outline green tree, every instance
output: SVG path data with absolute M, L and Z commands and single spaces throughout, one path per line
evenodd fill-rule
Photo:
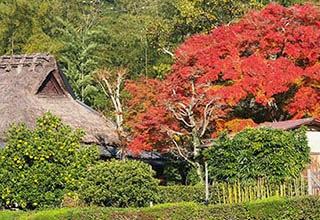
M 274 182 L 283 181 L 289 178 L 295 178 L 300 177 L 300 173 L 304 170 L 306 166 L 310 161 L 310 147 L 308 146 L 305 128 L 301 128 L 294 131 L 285 131 L 277 129 L 263 127 L 258 129 L 251 128 L 247 128 L 241 131 L 232 137 L 230 137 L 225 133 L 215 140 L 213 146 L 206 149 L 203 153 L 203 158 L 207 161 L 209 169 L 209 175 L 212 181 L 219 181 L 232 182 L 240 180 L 245 181 L 256 180 L 263 177 L 265 181 Z
M 97 52 L 101 45 L 94 41 L 97 36 L 96 30 L 90 30 L 79 32 L 78 27 L 72 25 L 66 22 L 60 21 L 66 25 L 58 31 L 61 31 L 61 38 L 64 43 L 62 48 L 59 52 L 60 55 L 59 58 L 63 70 L 69 80 L 75 94 L 82 102 L 86 102 L 88 104 L 92 104 L 93 94 L 97 92 L 97 88 L 95 88 L 93 81 L 92 75 L 91 73 L 97 68 L 98 64 L 99 57 Z
M 54 24 L 54 14 L 56 11 L 56 0 L 52 1 L 33 1 L 21 0 L 3 1 L 0 1 L 0 54 L 17 54 L 39 52 L 49 52 L 54 53 L 59 49 L 61 45 L 58 40 L 54 38 L 54 34 L 53 30 Z

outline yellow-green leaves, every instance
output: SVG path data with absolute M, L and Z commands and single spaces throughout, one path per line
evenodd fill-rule
M 0 192 L 4 192 L 5 189 L 11 189 L 0 200 L 0 204 L 7 207 L 17 204 L 19 208 L 27 208 L 32 209 L 40 207 L 45 207 L 59 205 L 63 198 L 65 192 L 73 191 L 78 189 L 80 180 L 87 171 L 88 164 L 94 164 L 98 156 L 97 148 L 92 146 L 88 147 L 80 146 L 83 131 L 70 129 L 72 128 L 62 124 L 60 119 L 50 113 L 46 113 L 41 118 L 37 119 L 37 124 L 34 130 L 30 130 L 24 124 L 12 125 L 6 134 L 7 144 L 7 148 L 0 150 Z M 59 148 L 62 146 L 66 147 L 63 149 Z

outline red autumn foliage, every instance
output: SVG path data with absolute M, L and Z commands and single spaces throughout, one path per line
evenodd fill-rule
M 320 49 L 320 9 L 313 5 L 295 6 L 287 9 L 275 3 L 270 3 L 263 11 L 253 11 L 247 15 L 239 23 L 228 26 L 223 26 L 213 30 L 211 34 L 205 35 L 197 35 L 191 38 L 176 51 L 178 60 L 174 67 L 175 71 L 186 77 L 192 75 L 197 78 L 199 83 L 210 81 L 219 86 L 215 90 L 217 94 L 225 99 L 229 105 L 237 105 L 240 100 L 253 96 L 256 103 L 266 106 L 272 102 L 277 103 L 277 97 L 282 103 L 293 87 L 302 88 L 310 86 L 304 83 L 306 79 L 315 81 L 314 87 L 316 96 L 319 96 L 320 63 L 319 59 Z M 290 107 L 290 113 L 294 115 L 319 114 L 319 112 L 308 112 L 315 109 L 306 108 L 301 112 L 302 108 L 298 109 Z M 295 103 L 301 98 L 306 99 L 309 95 L 302 90 L 299 96 L 285 101 Z
M 226 115 L 237 107 L 250 113 L 252 106 L 264 109 L 265 113 L 260 121 L 294 117 L 299 118 L 308 115 L 319 117 L 320 111 L 320 9 L 314 5 L 308 4 L 301 6 L 297 5 L 287 8 L 275 3 L 271 3 L 262 11 L 252 11 L 237 23 L 230 26 L 222 26 L 205 35 L 196 35 L 189 39 L 176 50 L 176 62 L 173 68 L 173 73 L 167 76 L 164 81 L 150 80 L 146 82 L 130 82 L 126 89 L 132 94 L 131 109 L 139 109 L 135 113 L 131 126 L 135 132 L 134 149 L 151 149 L 159 143 L 169 145 L 168 128 L 183 134 L 190 134 L 192 129 L 185 124 L 191 123 L 190 116 L 184 124 L 173 113 L 180 110 L 181 106 L 188 106 L 193 99 L 199 100 L 192 110 L 193 117 L 197 126 L 203 125 L 207 104 L 211 103 L 213 107 L 206 130 L 206 135 L 200 137 L 208 137 L 217 130 L 217 120 L 223 116 L 223 120 L 228 119 Z M 241 120 L 238 124 L 223 125 L 234 132 L 243 127 Z
M 126 126 L 131 128 L 134 139 L 130 143 L 128 150 L 138 153 L 144 150 L 152 150 L 156 147 L 160 152 L 166 141 L 166 133 L 161 131 L 170 126 L 176 129 L 175 121 L 169 120 L 168 112 L 163 108 L 162 103 L 166 98 L 163 96 L 167 95 L 162 91 L 165 91 L 165 87 L 163 83 L 155 79 L 140 79 L 133 81 L 127 81 L 125 89 L 127 91 L 132 95 L 132 98 L 127 101 L 129 108 L 125 117 L 126 119 Z
M 308 116 L 319 118 L 320 116 L 320 98 L 319 91 L 309 87 L 302 87 L 302 88 L 298 90 L 298 91 L 293 99 L 293 102 L 288 105 L 287 108 L 294 116 L 294 118 L 300 118 L 304 116 L 306 114 L 308 114 Z
M 237 118 L 232 120 L 225 122 L 227 121 L 222 120 L 218 120 L 216 131 L 212 135 L 213 138 L 217 137 L 217 135 L 221 132 L 226 130 L 231 134 L 237 133 L 238 132 L 246 128 L 247 127 L 255 127 L 258 125 L 251 119 L 239 119 Z

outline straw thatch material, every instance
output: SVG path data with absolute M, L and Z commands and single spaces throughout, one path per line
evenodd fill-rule
M 115 127 L 111 121 L 99 116 L 99 114 L 84 104 L 76 100 L 64 76 L 60 70 L 54 57 L 48 54 L 38 53 L 38 54 L 15 56 L 0 56 L 0 142 L 4 141 L 3 131 L 7 131 L 10 122 L 18 123 L 19 122 L 24 122 L 31 128 L 35 126 L 35 120 L 45 112 L 49 111 L 61 118 L 65 124 L 69 124 L 74 128 L 81 128 L 87 133 L 83 140 L 86 143 L 95 143 L 105 145 L 111 145 L 117 142 L 118 138 Z M 56 83 L 46 84 L 51 79 Z

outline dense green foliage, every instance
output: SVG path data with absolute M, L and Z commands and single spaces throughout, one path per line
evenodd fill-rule
M 320 201 L 319 197 L 301 197 L 288 199 L 275 197 L 268 199 L 249 203 L 245 203 L 237 205 L 222 205 L 208 206 L 208 207 L 194 203 L 181 203 L 157 205 L 151 208 L 133 209 L 97 208 L 98 207 L 63 209 L 52 210 L 33 212 L 0 212 L 0 219 L 15 219 L 19 220 L 26 219 L 30 220 L 65 219 L 99 219 L 103 220 L 124 219 L 155 220 L 162 219 L 185 220 L 192 219 L 203 220 L 207 219 L 216 220 L 245 220 L 243 219 L 260 220 L 262 219 L 267 220 L 304 220 L 306 219 L 315 220 L 320 218 L 319 210 L 320 208 Z
M 81 195 L 79 196 L 88 204 L 93 204 L 101 206 L 126 207 L 139 207 L 148 206 L 150 202 L 154 202 L 157 201 L 157 194 L 158 180 L 153 177 L 154 172 L 149 165 L 142 162 L 133 160 L 123 161 L 111 160 L 111 161 L 98 164 L 90 169 L 85 179 L 83 180 L 80 191 Z
M 170 162 L 166 163 L 164 166 L 163 177 L 165 180 L 165 185 L 167 186 L 180 185 L 195 185 L 199 183 L 200 179 L 197 173 L 196 174 L 196 169 L 194 168 L 184 161 L 177 159 L 175 159 L 175 160 L 171 158 Z
M 46 113 L 41 118 L 37 119 L 35 129 L 31 130 L 22 123 L 17 125 L 13 124 L 6 134 L 7 144 L 5 148 L 0 150 L 0 188 L 1 196 L 0 200 L 1 206 L 8 207 L 14 207 L 32 209 L 39 207 L 55 206 L 60 204 L 66 194 L 78 189 L 81 181 L 87 169 L 98 157 L 98 152 L 96 148 L 92 147 L 81 147 L 80 144 L 81 139 L 84 134 L 82 130 L 72 130 L 71 127 L 62 124 L 61 120 L 50 113 Z
M 263 127 L 258 129 L 250 128 L 245 129 L 231 137 L 225 133 L 215 140 L 214 145 L 203 152 L 203 158 L 207 161 L 209 169 L 209 174 L 211 181 L 222 181 L 231 182 L 239 180 L 255 180 L 259 178 L 263 178 L 269 181 L 281 181 L 291 177 L 299 177 L 301 172 L 306 166 L 310 160 L 310 147 L 308 146 L 305 128 L 301 128 L 294 131 L 285 131 L 278 129 Z

